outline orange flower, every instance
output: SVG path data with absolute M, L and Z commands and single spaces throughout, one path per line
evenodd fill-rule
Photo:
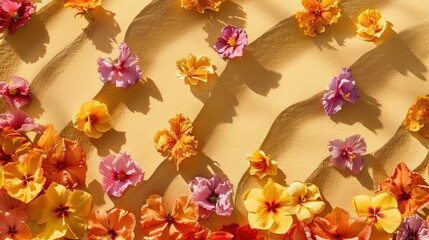
M 339 0 L 302 0 L 302 4 L 305 8 L 305 10 L 297 12 L 296 15 L 300 27 L 305 29 L 304 34 L 309 36 L 314 37 L 319 33 L 323 33 L 325 30 L 325 26 L 331 25 L 336 22 L 341 15 L 338 5 Z
M 18 240 L 31 239 L 32 233 L 30 229 L 26 223 L 27 219 L 27 214 L 21 210 L 17 209 L 8 212 L 0 212 L 0 239 L 14 240 Z
M 79 111 L 73 118 L 73 126 L 80 131 L 82 131 L 88 136 L 94 138 L 100 138 L 104 132 L 108 131 L 112 128 L 111 123 L 111 117 L 109 114 L 106 104 L 100 102 L 95 100 L 91 100 L 90 102 L 84 103 L 81 107 Z
M 358 16 L 358 20 L 356 33 L 359 38 L 363 40 L 370 41 L 371 41 L 377 38 L 380 38 L 387 26 L 387 22 L 377 9 L 371 10 L 373 9 L 367 9 Z
M 129 240 L 134 239 L 134 230 L 136 221 L 134 215 L 122 209 L 114 208 L 107 212 L 103 210 L 98 210 L 90 217 L 89 221 L 89 225 L 88 240 L 114 239 L 118 239 Z
M 177 61 L 176 65 L 180 73 L 177 74 L 177 77 L 182 80 L 186 80 L 193 85 L 197 85 L 199 81 L 206 82 L 208 81 L 208 76 L 214 73 L 214 69 L 211 62 L 210 58 L 203 56 L 198 57 L 198 60 L 193 54 L 189 54 L 187 58 L 183 58 Z
M 80 12 L 85 13 L 101 5 L 101 0 L 64 0 L 64 7 L 68 7 L 78 9 Z
M 6 189 L 4 188 L 2 189 L 0 189 L 0 212 L 6 212 L 11 211 L 15 209 L 21 210 L 28 214 L 28 205 L 25 203 L 17 199 L 13 198 L 8 194 Z
M 316 217 L 312 223 L 308 225 L 309 228 L 313 234 L 323 239 L 330 239 L 343 240 L 351 239 L 368 240 L 370 236 L 371 232 L 371 227 L 370 227 L 366 217 L 352 218 L 348 212 L 340 208 L 336 208 L 324 218 Z
M 256 175 L 261 179 L 267 175 L 276 175 L 277 173 L 277 162 L 273 160 L 271 160 L 271 156 L 270 155 L 266 155 L 263 151 L 259 150 L 257 150 L 251 155 L 247 155 L 247 160 L 249 161 L 250 169 L 250 175 Z
M 193 128 L 191 120 L 189 118 L 185 118 L 182 114 L 178 114 L 169 120 L 170 125 L 170 129 L 164 129 L 157 132 L 154 138 L 155 147 L 159 153 L 165 154 L 170 153 L 169 160 L 176 163 L 178 171 L 180 164 L 184 159 L 194 155 L 197 153 L 197 147 L 198 141 L 193 138 L 195 137 L 190 135 Z
M 427 138 L 429 138 L 429 123 L 429 109 L 429 97 L 423 96 L 421 96 L 417 98 L 417 102 L 412 106 L 409 109 L 407 113 L 406 117 L 403 122 L 404 127 L 410 131 L 414 132 L 418 132 L 419 131 L 421 135 Z
M 162 197 L 154 193 L 153 195 L 149 196 L 145 204 L 141 210 L 142 215 L 141 220 L 142 227 L 145 234 L 144 236 L 150 237 L 154 237 L 155 240 L 168 239 L 182 239 L 189 232 L 194 231 L 198 228 L 198 223 L 197 221 L 199 216 L 198 211 L 198 205 L 190 200 L 187 196 L 182 196 L 176 200 L 174 207 L 171 213 L 167 214 L 165 211 L 162 201 Z
M 14 132 L 12 128 L 6 127 L 1 130 L 0 139 L 0 167 L 6 165 L 11 162 L 17 162 L 19 156 L 25 154 L 31 147 L 31 143 L 25 137 L 18 133 Z
M 378 191 L 386 190 L 392 193 L 395 197 L 398 203 L 398 208 L 404 216 L 409 216 L 413 215 L 416 211 L 422 209 L 429 204 L 429 187 L 422 176 L 416 172 L 411 172 L 408 168 L 405 163 L 399 163 L 396 168 L 393 175 L 387 180 L 380 184 Z
M 219 7 L 224 0 L 181 0 L 181 6 L 186 9 L 191 10 L 198 11 L 196 12 L 203 13 L 207 9 L 215 11 L 219 11 Z

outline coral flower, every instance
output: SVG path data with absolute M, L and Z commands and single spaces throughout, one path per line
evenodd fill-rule
M 366 144 L 363 138 L 359 135 L 354 135 L 345 139 L 344 141 L 340 139 L 336 139 L 329 142 L 329 150 L 331 154 L 331 158 L 330 160 L 331 164 L 343 170 L 348 168 L 356 174 L 360 173 L 363 168 L 364 163 L 362 154 L 366 153 Z
M 390 192 L 395 196 L 398 203 L 398 207 L 400 211 L 404 216 L 408 216 L 413 215 L 416 211 L 425 208 L 429 203 L 429 187 L 422 176 L 416 172 L 411 172 L 408 168 L 405 163 L 399 163 L 396 167 L 393 175 L 388 179 L 380 184 L 378 191 L 386 190 Z
M 340 208 L 336 208 L 324 218 L 316 217 L 312 223 L 308 225 L 310 230 L 316 237 L 320 237 L 322 239 L 330 239 L 343 240 L 351 239 L 368 240 L 371 234 L 371 228 L 368 223 L 367 218 L 363 217 L 356 218 L 352 218 L 348 212 Z
M 30 214 L 37 224 L 44 224 L 44 231 L 38 235 L 38 239 L 54 239 L 63 237 L 73 239 L 79 239 L 85 231 L 87 224 L 87 217 L 90 211 L 92 199 L 92 196 L 87 192 L 80 190 L 68 191 L 65 187 L 54 182 L 49 187 L 44 194 L 40 196 L 30 203 Z
M 31 148 L 31 144 L 26 137 L 23 136 L 19 133 L 14 132 L 13 128 L 8 127 L 1 129 L 0 136 L 0 166 L 7 165 L 9 163 L 18 161 L 18 157 L 28 152 Z
M 420 96 L 419 98 L 418 96 L 416 103 L 412 106 L 409 109 L 407 113 L 406 117 L 403 122 L 404 127 L 410 131 L 415 132 L 420 132 L 421 135 L 427 138 L 429 138 L 429 123 L 429 109 L 429 97 L 425 96 Z
M 179 171 L 179 165 L 184 159 L 197 154 L 197 149 L 198 141 L 194 139 L 194 136 L 190 135 L 193 129 L 192 123 L 190 119 L 185 117 L 181 114 L 177 114 L 177 115 L 169 120 L 170 129 L 163 129 L 158 131 L 155 135 L 154 140 L 157 151 L 163 154 L 170 154 L 169 161 L 176 163 L 177 169 Z
M 28 81 L 22 78 L 14 76 L 9 82 L 0 82 L 0 96 L 3 97 L 12 108 L 20 108 L 27 105 L 31 102 L 31 97 L 29 94 L 29 85 Z M 14 4 L 19 4 L 21 3 L 11 2 Z M 8 1 L 9 0 L 6 0 L 3 4 Z
M 19 162 L 12 163 L 4 166 L 4 184 L 7 191 L 9 195 L 24 202 L 24 203 L 28 203 L 38 196 L 42 189 L 46 179 L 43 175 L 43 170 L 41 167 L 42 161 L 44 157 L 41 152 L 34 150 L 26 154 L 19 157 Z
M 183 58 L 177 61 L 176 65 L 180 73 L 176 74 L 179 79 L 188 81 L 191 85 L 197 85 L 199 81 L 206 82 L 208 81 L 208 75 L 214 74 L 214 69 L 211 62 L 210 58 L 203 56 L 201 56 L 198 58 L 192 54 L 189 54 L 187 58 Z
M 355 87 L 355 82 L 353 79 L 352 74 L 350 69 L 343 68 L 343 72 L 337 77 L 334 77 L 331 82 L 327 89 L 329 92 L 324 94 L 322 101 L 325 113 L 329 116 L 331 116 L 341 110 L 347 102 L 355 104 L 359 98 L 358 90 Z
M 380 38 L 387 26 L 387 22 L 377 9 L 371 10 L 373 9 L 367 9 L 358 16 L 358 20 L 356 33 L 359 38 L 363 40 L 370 41 L 371 41 L 377 38 Z
M 140 66 L 137 65 L 139 59 L 137 55 L 131 55 L 131 50 L 125 42 L 119 45 L 120 54 L 117 61 L 113 61 L 110 57 L 108 60 L 101 58 L 98 59 L 98 65 L 99 79 L 104 83 L 111 83 L 120 88 L 126 89 L 138 82 L 142 77 L 142 72 Z
M 35 7 L 33 3 L 29 1 L 18 1 L 4 0 L 0 2 L 0 32 L 4 31 L 7 25 L 8 27 L 9 33 L 13 34 L 29 20 L 35 11 Z M 21 82 L 21 79 L 15 77 L 18 82 Z M 11 80 L 14 81 L 14 78 Z
M 28 212 L 28 204 L 25 203 L 17 199 L 12 197 L 7 193 L 7 189 L 3 188 L 0 188 L 0 212 L 8 212 L 13 210 L 16 209 L 24 211 L 27 215 Z M 2 169 L 3 168 L 0 168 L 0 172 Z
M 213 47 L 218 53 L 220 57 L 224 59 L 227 58 L 232 59 L 236 57 L 240 57 L 244 55 L 243 54 L 244 49 L 248 44 L 248 37 L 246 31 L 231 25 L 223 27 L 221 31 L 221 35 L 218 39 L 218 41 Z
M 116 154 L 111 154 L 101 160 L 99 166 L 99 171 L 102 176 L 103 191 L 107 193 L 109 196 L 113 196 L 118 197 L 122 196 L 125 190 L 131 185 L 136 186 L 139 182 L 143 181 L 144 175 L 139 164 L 136 162 L 131 160 L 130 154 L 126 152 L 122 153 Z
M 89 225 L 88 240 L 116 239 L 129 240 L 134 239 L 134 231 L 136 220 L 134 215 L 122 209 L 114 208 L 108 212 L 101 210 L 97 210 L 95 214 L 93 214 L 89 220 Z
M 260 229 L 264 229 L 277 234 L 283 234 L 287 232 L 291 226 L 293 221 L 291 216 L 287 211 L 287 207 L 290 203 L 290 197 L 285 187 L 273 182 L 271 177 L 262 189 L 257 189 L 255 188 L 248 191 L 243 195 L 244 204 L 248 212 L 248 220 L 251 228 Z
M 285 234 L 282 238 L 282 240 L 312 240 L 316 239 L 312 233 L 308 226 L 304 223 L 300 222 L 298 222 L 291 227 L 287 234 Z M 326 240 L 324 239 L 317 239 L 318 240 Z
M 104 132 L 108 131 L 112 128 L 111 123 L 111 117 L 109 114 L 106 104 L 100 102 L 95 100 L 91 100 L 91 101 L 83 104 L 80 109 L 78 113 L 76 113 L 73 119 L 73 126 L 80 131 L 82 131 L 88 136 L 94 138 L 100 138 Z
M 186 8 L 184 9 L 192 10 L 196 11 L 203 14 L 206 9 L 215 11 L 219 11 L 219 7 L 224 0 L 181 0 L 181 7 Z
M 323 33 L 325 30 L 325 26 L 331 25 L 337 21 L 341 15 L 338 5 L 339 0 L 302 0 L 302 5 L 304 6 L 305 10 L 296 13 L 296 17 L 301 28 L 304 28 L 304 34 L 309 36 L 314 37 L 319 33 Z
M 226 226 L 224 225 L 221 230 L 221 231 L 230 233 L 234 236 L 231 240 L 263 240 L 266 238 L 262 237 L 258 237 L 258 230 L 254 229 L 251 228 L 249 224 L 247 224 L 240 226 L 237 224 L 231 224 Z
M 25 135 L 25 133 L 33 131 L 39 134 L 40 134 L 44 131 L 44 127 L 42 125 L 35 123 L 35 121 L 24 112 L 19 110 L 14 109 L 2 114 L 0 114 L 0 129 L 7 127 L 9 127 L 13 128 L 15 132 L 24 133 Z
M 205 219 L 210 216 L 212 211 L 215 211 L 217 215 L 224 216 L 230 216 L 232 212 L 233 207 L 230 200 L 232 193 L 232 188 L 231 184 L 228 180 L 224 180 L 220 179 L 216 174 L 212 178 L 208 179 L 201 177 L 196 177 L 188 183 L 190 189 L 192 193 L 192 200 L 199 205 L 199 213 L 201 218 Z
M 161 196 L 154 194 L 146 199 L 146 204 L 141 209 L 142 216 L 141 221 L 143 231 L 147 237 L 152 237 L 156 240 L 167 239 L 181 239 L 189 232 L 195 231 L 198 227 L 198 204 L 194 203 L 186 196 L 181 196 L 175 203 L 171 213 L 166 213 Z
M 64 0 L 64 7 L 74 8 L 80 11 L 80 14 L 89 14 L 89 10 L 90 11 L 101 5 L 101 0 Z M 92 18 L 90 14 L 89 16 Z
M 367 217 L 371 222 L 378 230 L 383 231 L 383 230 L 388 233 L 393 233 L 400 225 L 402 221 L 402 217 L 400 212 L 398 209 L 398 205 L 396 200 L 393 194 L 387 191 L 382 191 L 372 196 L 362 195 L 356 196 L 353 200 L 354 207 L 358 215 L 363 217 Z
M 13 240 L 22 240 L 31 239 L 32 233 L 30 229 L 26 223 L 27 219 L 27 215 L 24 211 L 17 209 L 7 212 L 0 212 L 0 239 Z
M 292 183 L 287 187 L 287 191 L 290 196 L 290 204 L 285 211 L 290 214 L 296 214 L 299 221 L 306 223 L 310 223 L 313 219 L 315 214 L 319 214 L 323 211 L 325 207 L 325 203 L 321 200 L 321 195 L 317 186 L 313 184 L 309 183 L 304 183 L 297 181 Z
M 398 229 L 396 233 L 396 237 L 395 240 L 408 240 L 412 239 L 417 240 L 425 240 L 429 239 L 429 234 L 428 223 L 422 218 L 418 215 L 416 214 L 409 217 L 405 217 L 402 223 Z
M 263 151 L 259 150 L 257 150 L 251 155 L 247 155 L 246 157 L 249 162 L 250 167 L 249 171 L 250 175 L 256 175 L 261 179 L 266 176 L 269 175 L 277 175 L 277 165 L 278 165 L 276 161 L 272 160 L 270 155 L 266 155 Z

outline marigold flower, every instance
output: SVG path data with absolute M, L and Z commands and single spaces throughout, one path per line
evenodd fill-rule
M 44 194 L 40 196 L 30 203 L 30 216 L 35 220 L 37 224 L 44 224 L 44 231 L 37 236 L 40 239 L 55 239 L 63 237 L 73 239 L 79 239 L 85 231 L 87 224 L 87 220 L 86 218 L 90 212 L 92 197 L 89 193 L 81 190 L 68 191 L 65 187 L 54 182 L 49 187 Z
M 371 41 L 377 38 L 380 38 L 381 36 L 384 32 L 387 26 L 387 22 L 377 9 L 368 9 L 364 11 L 358 16 L 358 20 L 356 33 L 359 38 L 363 40 L 370 41 Z
M 101 5 L 101 0 L 64 0 L 64 7 L 74 8 L 80 11 L 81 14 L 88 14 L 88 12 L 92 10 Z
M 176 65 L 180 73 L 177 74 L 177 77 L 182 80 L 186 80 L 193 85 L 197 85 L 199 81 L 206 82 L 208 81 L 208 75 L 214 74 L 214 69 L 211 62 L 210 58 L 203 56 L 201 56 L 198 58 L 192 54 L 189 54 L 187 58 L 183 58 L 177 61 Z
M 24 0 L 18 1 L 4 0 L 0 2 L 0 33 L 7 27 L 10 34 L 13 34 L 29 20 L 35 11 L 35 7 L 33 3 L 29 1 Z
M 244 205 L 248 212 L 248 220 L 251 228 L 268 230 L 271 232 L 278 234 L 283 234 L 287 232 L 291 226 L 293 221 L 291 215 L 287 210 L 287 207 L 290 203 L 290 196 L 287 191 L 286 188 L 276 183 L 270 178 L 263 188 L 261 189 L 254 188 L 247 191 L 243 197 Z
M 32 235 L 30 228 L 26 224 L 27 219 L 27 215 L 23 210 L 15 209 L 8 212 L 0 212 L 0 239 L 13 240 L 20 240 L 31 239 Z
M 181 7 L 186 8 L 184 9 L 192 10 L 196 11 L 203 14 L 206 9 L 215 11 L 219 11 L 219 6 L 226 0 L 181 0 Z
M 358 216 L 367 217 L 371 222 L 378 230 L 387 232 L 388 233 L 392 233 L 397 230 L 400 225 L 402 221 L 402 217 L 400 212 L 398 209 L 398 205 L 396 200 L 393 194 L 387 191 L 383 191 L 375 194 L 373 196 L 363 195 L 356 196 L 353 200 L 354 207 L 358 215 Z
M 246 157 L 249 162 L 250 167 L 249 171 L 250 175 L 256 175 L 261 179 L 268 175 L 277 175 L 277 167 L 278 165 L 276 161 L 272 160 L 270 155 L 266 155 L 263 151 L 259 150 L 257 150 L 251 155 L 247 155 Z
M 173 210 L 169 213 L 166 212 L 162 201 L 162 197 L 156 194 L 152 194 L 146 201 L 146 204 L 141 209 L 142 216 L 141 218 L 141 222 L 144 233 L 146 237 L 152 237 L 155 239 L 182 239 L 189 232 L 195 231 L 198 227 L 198 205 L 190 200 L 187 196 L 182 196 L 176 200 Z
M 12 108 L 20 108 L 27 105 L 31 102 L 31 97 L 29 94 L 29 85 L 28 81 L 22 78 L 15 76 L 11 78 L 9 82 L 0 82 L 0 96 L 3 97 Z M 6 3 L 4 2 L 9 2 L 9 0 L 7 0 L 2 3 L 2 5 Z M 12 2 L 12 4 L 19 4 L 21 3 Z
M 290 196 L 290 203 L 287 207 L 286 212 L 290 214 L 296 214 L 298 220 L 305 223 L 309 223 L 313 221 L 314 215 L 322 212 L 325 208 L 325 204 L 322 199 L 318 188 L 316 185 L 309 183 L 304 183 L 297 181 L 292 183 L 287 187 L 287 191 Z
M 44 127 L 42 125 L 38 124 L 26 113 L 22 111 L 15 109 L 2 114 L 0 114 L 0 129 L 4 128 L 9 127 L 13 128 L 15 132 L 25 134 L 25 133 L 33 131 L 39 134 L 40 134 L 44 131 Z
M 429 97 L 425 96 L 419 96 L 417 99 L 416 103 L 412 106 L 410 107 L 405 118 L 403 122 L 404 127 L 410 131 L 415 132 L 420 132 L 421 135 L 426 138 L 429 138 L 429 123 L 429 109 Z
M 123 209 L 114 208 L 109 211 L 99 210 L 92 214 L 88 222 L 89 224 L 88 240 L 116 239 L 130 240 L 134 239 L 134 230 L 136 222 L 135 216 Z
M 396 237 L 395 240 L 408 240 L 412 239 L 419 240 L 424 240 L 429 239 L 429 232 L 428 223 L 422 218 L 418 215 L 416 214 L 409 217 L 405 217 L 402 223 L 398 229 L 396 233 Z
M 111 123 L 111 117 L 109 114 L 106 104 L 100 102 L 95 100 L 91 100 L 91 101 L 83 104 L 80 109 L 78 113 L 76 113 L 73 119 L 73 126 L 80 131 L 82 131 L 88 136 L 94 138 L 100 138 L 104 132 L 108 131 L 112 128 Z
M 340 10 L 338 6 L 339 0 L 302 0 L 302 5 L 304 6 L 305 10 L 297 12 L 295 15 L 301 28 L 304 28 L 304 34 L 309 36 L 314 37 L 319 33 L 323 33 L 325 30 L 325 26 L 331 25 L 337 21 L 341 15 Z
M 240 57 L 244 55 L 243 54 L 244 49 L 248 44 L 248 37 L 246 31 L 243 29 L 238 28 L 232 25 L 224 26 L 221 31 L 221 35 L 218 39 L 218 41 L 213 47 L 218 53 L 220 57 L 224 59 L 227 58 L 232 59 L 236 57 Z
M 424 179 L 419 173 L 415 172 L 411 172 L 405 163 L 399 163 L 396 167 L 394 172 L 391 177 L 380 184 L 378 191 L 386 190 L 390 192 L 394 195 L 396 199 L 398 204 L 398 208 L 404 216 L 409 216 L 413 215 L 416 211 L 425 208 L 429 203 L 429 186 Z
M 329 142 L 329 150 L 331 154 L 331 158 L 330 160 L 331 164 L 343 170 L 347 168 L 351 170 L 356 174 L 360 173 L 364 165 L 363 158 L 362 154 L 366 153 L 366 144 L 363 138 L 359 135 L 354 135 L 345 139 L 344 141 L 340 139 L 336 139 Z
M 12 162 L 17 162 L 19 156 L 24 154 L 28 152 L 31 148 L 31 144 L 26 137 L 22 136 L 20 133 L 16 133 L 11 127 L 7 127 L 2 129 L 1 128 L 0 137 L 0 166 L 4 166 Z
M 177 164 L 177 171 L 180 164 L 184 159 L 197 154 L 197 149 L 198 141 L 193 138 L 195 137 L 190 135 L 193 129 L 192 123 L 190 119 L 185 117 L 181 114 L 177 114 L 177 115 L 169 120 L 170 129 L 163 129 L 158 131 L 155 135 L 154 140 L 157 151 L 163 154 L 170 154 L 168 160 Z

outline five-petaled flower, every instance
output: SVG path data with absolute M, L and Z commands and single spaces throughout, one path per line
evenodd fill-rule
M 7 212 L 0 212 L 0 239 L 11 240 L 20 240 L 31 239 L 32 233 L 26 222 L 28 218 L 27 214 L 23 211 L 19 209 L 15 209 Z
M 348 168 L 356 174 L 360 173 L 364 165 L 363 158 L 362 154 L 366 153 L 366 144 L 363 138 L 359 135 L 354 135 L 344 139 L 346 140 L 337 139 L 330 141 L 328 146 L 330 151 L 331 155 L 330 163 L 335 166 L 343 170 Z
M 248 44 L 248 37 L 246 31 L 237 27 L 232 25 L 224 26 L 221 31 L 221 35 L 218 39 L 217 43 L 213 47 L 218 53 L 220 57 L 224 59 L 227 58 L 232 59 L 236 57 L 240 57 L 244 55 L 243 54 L 244 49 Z
M 136 220 L 134 214 L 122 209 L 114 208 L 106 212 L 106 211 L 99 209 L 93 214 L 90 217 L 88 223 L 88 240 L 100 240 L 105 239 L 120 240 L 130 240 L 134 239 L 134 231 Z
M 83 104 L 78 112 L 74 115 L 73 120 L 73 126 L 80 131 L 82 131 L 88 136 L 94 138 L 101 138 L 102 134 L 108 131 L 112 128 L 111 123 L 111 117 L 108 111 L 107 105 L 96 100 L 91 100 L 91 101 Z

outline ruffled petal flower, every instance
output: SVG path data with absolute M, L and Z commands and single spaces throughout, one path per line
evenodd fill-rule
M 13 34 L 29 20 L 35 11 L 35 7 L 33 3 L 29 1 L 25 0 L 17 1 L 8 0 L 4 0 L 0 2 L 0 32 L 4 31 L 4 29 L 8 26 L 9 33 Z M 22 83 L 22 79 L 26 82 L 26 80 L 17 77 L 12 77 L 12 86 L 14 81 Z M 27 100 L 22 99 L 23 103 Z
M 226 0 L 181 0 L 181 7 L 189 10 L 193 10 L 198 12 L 200 13 L 204 13 L 205 10 L 208 10 L 219 11 L 219 6 Z
M 136 220 L 134 214 L 130 213 L 122 209 L 114 208 L 111 211 L 97 210 L 90 218 L 88 222 L 89 224 L 88 240 L 118 239 L 126 240 L 130 240 L 134 239 L 134 231 Z
M 108 131 L 112 128 L 111 123 L 111 117 L 108 111 L 106 104 L 100 102 L 95 100 L 91 100 L 91 101 L 83 104 L 78 112 L 74 115 L 73 120 L 73 126 L 80 131 L 82 131 L 88 136 L 94 138 L 101 138 L 102 134 Z
M 178 79 L 185 80 L 193 85 L 197 85 L 199 81 L 207 82 L 209 75 L 214 74 L 214 69 L 211 62 L 210 58 L 203 56 L 197 57 L 190 53 L 187 58 L 180 59 L 176 62 L 176 66 L 180 72 L 177 75 Z
M 407 217 L 405 217 L 402 223 L 398 229 L 396 233 L 396 235 L 395 240 L 407 240 L 411 239 L 420 240 L 428 240 L 429 238 L 429 234 L 428 223 L 422 218 L 418 215 L 417 214 Z
M 32 147 L 31 143 L 29 142 L 27 138 L 16 132 L 10 127 L 6 127 L 1 129 L 0 136 L 0 166 L 4 166 L 12 162 L 17 162 L 19 157 L 20 156 L 28 152 Z
M 330 141 L 328 146 L 330 151 L 331 155 L 330 163 L 334 166 L 344 170 L 347 168 L 354 172 L 356 174 L 360 173 L 363 168 L 364 164 L 362 155 L 366 153 L 366 144 L 362 136 L 358 135 L 354 135 L 345 139 L 344 141 L 340 139 L 336 139 L 332 141 Z
M 403 122 L 404 127 L 408 130 L 414 132 L 420 132 L 420 134 L 424 137 L 429 138 L 429 124 L 427 124 L 429 121 L 429 97 L 425 96 L 420 96 L 419 98 L 418 96 L 416 103 L 412 106 L 409 109 L 405 118 Z
M 18 240 L 31 239 L 32 233 L 26 222 L 28 218 L 26 213 L 23 210 L 15 209 L 8 212 L 0 212 L 0 239 L 14 240 Z
M 318 188 L 316 185 L 309 183 L 304 183 L 297 181 L 292 183 L 287 188 L 287 192 L 290 197 L 290 204 L 286 208 L 286 212 L 289 214 L 296 214 L 297 219 L 302 222 L 307 223 L 312 222 L 315 214 L 320 214 L 324 210 L 325 206 Z
M 370 41 L 381 37 L 381 36 L 384 32 L 388 24 L 384 17 L 383 17 L 377 9 L 368 9 L 364 11 L 358 16 L 358 20 L 356 33 L 359 38 L 363 40 Z
M 248 44 L 248 37 L 246 31 L 237 27 L 232 25 L 224 26 L 221 31 L 221 35 L 218 39 L 218 41 L 213 47 L 218 53 L 220 57 L 224 59 L 227 58 L 232 59 L 236 57 L 240 57 L 244 55 L 243 54 L 244 49 Z
M 43 133 L 44 129 L 45 128 L 41 125 L 36 123 L 32 118 L 28 116 L 28 114 L 22 111 L 14 109 L 2 114 L 0 114 L 0 129 L 4 128 L 9 127 L 13 128 L 15 132 L 21 133 L 25 134 L 25 133 L 33 131 L 39 134 Z
M 75 9 L 79 10 L 79 14 L 89 14 L 90 11 L 101 5 L 101 0 L 64 0 L 64 7 L 74 8 Z M 89 16 L 92 18 L 90 14 Z
M 256 175 L 261 179 L 268 175 L 277 175 L 277 165 L 278 165 L 276 161 L 272 160 L 270 155 L 266 155 L 263 151 L 259 150 L 257 150 L 251 155 L 247 155 L 246 157 L 249 162 L 250 167 L 249 171 L 250 175 Z
M 9 105 L 13 108 L 20 108 L 27 105 L 31 102 L 31 97 L 29 93 L 29 85 L 28 81 L 22 78 L 14 76 L 9 82 L 0 82 L 0 96 L 6 100 Z M 5 4 L 5 2 L 10 0 L 6 0 L 6 1 L 1 4 Z M 15 3 L 14 1 L 14 4 L 21 4 L 19 3 Z

